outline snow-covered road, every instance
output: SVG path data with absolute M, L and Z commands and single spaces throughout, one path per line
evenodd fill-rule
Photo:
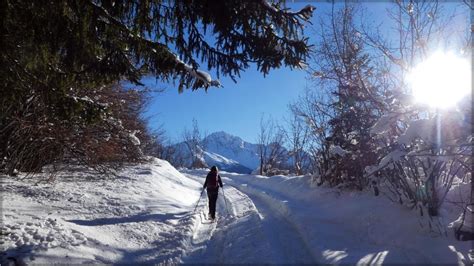
M 212 234 L 205 243 L 201 243 L 199 250 L 187 253 L 183 258 L 183 262 L 210 263 L 270 263 L 274 264 L 295 263 L 341 263 L 378 265 L 385 263 L 465 263 L 467 258 L 466 253 L 469 243 L 457 243 L 463 252 L 459 252 L 452 243 L 452 238 L 432 235 L 423 236 L 415 218 L 410 212 L 398 209 L 396 205 L 391 209 L 391 203 L 381 199 L 376 201 L 369 195 L 358 194 L 342 197 L 337 190 L 328 190 L 316 197 L 308 186 L 300 187 L 306 183 L 299 178 L 269 178 L 227 173 L 221 173 L 225 185 L 224 192 L 220 191 L 217 210 L 220 220 L 212 229 L 204 232 Z M 201 183 L 206 172 L 201 170 L 183 170 L 186 176 Z M 198 210 L 203 213 L 207 212 L 207 201 L 204 195 Z M 227 202 L 229 215 L 225 208 Z
M 196 233 L 200 245 L 203 239 L 209 240 L 201 248 L 190 253 L 184 258 L 184 262 L 203 263 L 311 263 L 316 262 L 300 234 L 284 216 L 274 210 L 271 205 L 257 195 L 249 193 L 245 194 L 234 186 L 227 185 L 223 194 L 222 189 L 218 201 L 218 207 L 217 211 L 220 216 L 218 222 L 210 224 L 206 221 L 199 227 Z M 201 218 L 207 210 L 207 201 L 203 200 L 199 210 Z M 202 177 L 193 177 L 197 179 L 202 179 Z
M 203 193 L 196 211 L 193 213 L 207 170 L 177 170 L 165 161 L 154 159 L 147 163 L 127 166 L 115 179 L 97 178 L 94 173 L 82 170 L 70 170 L 59 173 L 56 182 L 36 184 L 39 177 L 21 179 L 1 176 L 2 218 L 0 229 L 0 263 L 35 264 L 88 264 L 99 263 L 106 264 L 217 263 L 221 264 L 242 263 L 256 264 L 313 263 L 336 264 L 429 263 L 468 264 L 467 252 L 473 243 L 456 241 L 449 229 L 444 236 L 420 226 L 422 220 L 412 212 L 381 197 L 376 198 L 369 192 L 344 192 L 331 188 L 313 188 L 310 177 L 291 177 L 284 176 L 266 177 L 221 172 L 225 189 L 220 191 L 217 206 L 217 222 L 213 223 L 206 219 L 207 210 L 207 194 Z M 444 228 L 460 212 L 446 205 L 441 218 L 436 221 Z

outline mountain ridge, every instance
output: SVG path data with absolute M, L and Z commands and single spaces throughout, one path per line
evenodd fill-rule
M 259 166 L 258 145 L 245 141 L 241 138 L 223 131 L 217 131 L 206 136 L 203 140 L 200 148 L 203 156 L 198 159 L 210 166 L 215 165 L 224 171 L 249 174 Z M 191 155 L 184 141 L 173 145 L 179 154 L 188 159 L 185 163 L 191 165 Z

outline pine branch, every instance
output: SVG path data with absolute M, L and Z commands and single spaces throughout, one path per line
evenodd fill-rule
M 299 25 L 302 26 L 301 22 L 297 19 L 294 17 L 297 17 L 306 21 L 310 23 L 309 19 L 312 17 L 312 13 L 317 8 L 311 5 L 307 5 L 303 8 L 300 10 L 296 12 L 285 10 L 278 9 L 265 0 L 261 0 L 261 4 L 269 11 L 274 14 L 280 16 L 280 15 L 289 16 L 293 17 L 293 21 Z
M 92 2 L 88 1 L 87 3 L 100 13 L 104 17 L 110 22 L 121 30 L 126 33 L 125 36 L 133 37 L 134 40 L 146 45 L 150 51 L 156 53 L 156 49 L 160 49 L 160 52 L 164 52 L 168 56 L 173 58 L 175 63 L 179 68 L 183 70 L 189 75 L 200 81 L 206 89 L 210 86 L 221 87 L 219 80 L 213 80 L 209 74 L 204 71 L 194 68 L 182 62 L 176 54 L 170 51 L 168 47 L 164 44 L 154 41 L 150 40 L 132 32 L 129 28 L 117 19 L 108 13 L 108 11 Z M 136 70 L 135 66 L 129 65 L 131 67 Z

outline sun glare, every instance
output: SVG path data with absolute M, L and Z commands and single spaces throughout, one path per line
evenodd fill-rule
M 469 94 L 471 90 L 471 69 L 469 61 L 461 58 L 451 53 L 437 52 L 416 66 L 411 72 L 408 77 L 412 89 L 412 93 L 417 102 L 427 104 L 432 107 L 437 108 L 447 108 L 454 105 L 465 96 Z

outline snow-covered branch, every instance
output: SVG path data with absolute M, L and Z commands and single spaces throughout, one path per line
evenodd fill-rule
M 223 87 L 222 86 L 219 80 L 215 79 L 213 80 L 210 74 L 202 70 L 196 69 L 180 60 L 178 56 L 176 54 L 175 56 L 175 60 L 177 64 L 182 66 L 184 70 L 197 79 L 201 80 L 204 84 L 205 89 L 206 88 L 210 86 L 221 87 Z
M 221 87 L 221 84 L 219 80 L 213 80 L 210 74 L 206 72 L 192 67 L 180 60 L 178 56 L 174 53 L 165 45 L 161 43 L 154 41 L 150 40 L 132 32 L 126 25 L 122 23 L 116 18 L 111 15 L 107 10 L 100 6 L 92 2 L 87 2 L 97 10 L 111 23 L 117 26 L 124 31 L 128 33 L 128 37 L 129 36 L 143 43 L 147 44 L 152 47 L 152 51 L 156 53 L 156 48 L 158 47 L 166 52 L 170 55 L 174 57 L 177 64 L 182 66 L 185 71 L 195 78 L 203 82 L 204 87 L 206 88 L 210 86 Z
M 329 153 L 334 156 L 337 155 L 341 156 L 345 156 L 345 155 L 350 152 L 344 149 L 338 145 L 331 145 L 329 148 Z
M 306 21 L 308 21 L 312 16 L 313 11 L 317 8 L 309 4 L 300 10 L 296 12 L 287 10 L 282 10 L 278 9 L 271 4 L 265 0 L 261 0 L 262 3 L 265 8 L 273 13 L 278 13 L 291 16 L 297 16 L 302 19 Z

